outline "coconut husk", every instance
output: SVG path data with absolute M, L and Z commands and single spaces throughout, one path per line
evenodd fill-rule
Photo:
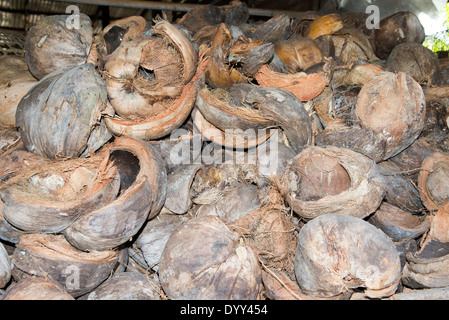
M 355 119 L 362 128 L 368 128 L 380 135 L 385 144 L 385 160 L 397 154 L 408 147 L 417 139 L 424 127 L 425 113 L 426 107 L 424 94 L 420 85 L 409 76 L 404 73 L 395 74 L 390 72 L 384 72 L 372 78 L 367 84 L 365 84 L 359 94 L 354 114 Z
M 364 33 L 354 28 L 350 28 L 344 27 L 332 34 L 331 38 L 334 44 L 335 50 L 335 59 L 341 64 L 346 65 L 366 63 L 372 63 L 378 59 L 374 52 L 374 48 L 372 44 Z
M 231 231 L 219 218 L 211 216 L 204 216 L 191 219 L 177 228 L 170 236 L 164 248 L 159 266 L 159 277 L 162 288 L 169 299 L 256 299 L 261 288 L 261 270 L 256 256 L 250 247 L 235 233 Z M 216 250 L 218 246 L 220 250 Z
M 68 28 L 67 21 L 70 15 L 54 15 L 46 16 L 28 30 L 25 42 L 25 56 L 29 68 L 31 72 L 37 79 L 41 79 L 45 76 L 60 69 L 65 69 L 69 67 L 75 67 L 86 62 L 92 47 L 93 41 L 93 33 L 91 20 L 86 14 L 80 14 L 76 17 L 79 18 L 80 28 Z
M 112 250 L 100 252 L 97 251 L 85 252 L 80 251 L 69 244 L 62 235 L 38 234 L 23 235 L 15 250 L 11 260 L 14 265 L 12 272 L 14 279 L 18 281 L 32 277 L 46 277 L 54 281 L 65 288 L 70 295 L 77 297 L 89 292 L 99 285 L 113 273 L 123 258 L 121 252 Z
M 375 54 L 381 59 L 387 59 L 394 47 L 401 43 L 408 42 L 412 42 L 422 44 L 425 38 L 425 31 L 418 18 L 412 12 L 398 12 L 381 20 L 379 28 L 375 30 L 374 40 L 376 49 Z
M 312 143 L 312 125 L 311 120 L 304 106 L 296 96 L 289 91 L 276 87 L 264 87 L 251 84 L 235 84 L 231 90 L 237 98 L 247 104 L 255 107 L 266 119 L 271 121 L 283 130 L 287 138 L 289 144 L 295 152 L 299 152 L 306 146 Z
M 238 65 L 240 70 L 245 76 L 249 78 L 254 76 L 258 71 L 262 65 L 268 63 L 272 60 L 275 50 L 275 46 L 271 43 L 264 43 L 261 41 L 242 41 L 241 36 L 236 43 L 229 49 L 228 63 L 232 65 Z
M 292 24 L 292 31 L 293 33 L 303 37 L 306 37 L 308 31 L 310 27 L 310 24 L 317 19 L 323 15 L 319 12 L 315 11 L 307 11 L 301 13 L 296 17 L 295 18 Z
M 1 298 L 1 300 L 48 300 L 76 300 L 73 296 L 69 294 L 65 288 L 56 282 L 48 278 L 36 277 L 24 279 L 12 285 L 7 289 L 5 293 Z
M 449 193 L 449 186 L 447 183 L 447 176 L 449 168 L 448 162 L 449 158 L 447 154 L 439 152 L 435 152 L 424 159 L 418 178 L 418 189 L 424 205 L 430 211 L 437 211 L 443 204 Z
M 298 236 L 298 244 L 296 249 L 295 264 L 296 277 L 299 285 L 306 294 L 325 297 L 331 297 L 363 286 L 365 296 L 372 298 L 379 298 L 391 296 L 397 290 L 401 277 L 401 268 L 399 254 L 390 238 L 380 230 L 362 219 L 353 216 L 334 214 L 326 214 L 311 220 L 302 227 Z
M 427 100 L 426 107 L 426 115 L 425 126 L 420 136 L 421 139 L 426 141 L 430 146 L 436 150 L 439 150 L 443 152 L 449 152 L 449 142 L 448 137 L 449 131 L 448 122 L 449 116 L 449 112 L 447 104 L 437 101 Z
M 279 40 L 287 39 L 292 32 L 291 27 L 291 19 L 286 15 L 282 14 L 278 14 L 266 21 L 244 32 L 245 37 L 254 40 L 260 40 L 266 43 L 273 43 Z
M 104 81 L 92 64 L 83 64 L 73 68 L 57 71 L 40 80 L 18 104 L 16 115 L 16 125 L 19 129 L 23 143 L 29 151 L 46 158 L 53 159 L 66 159 L 89 156 L 90 152 L 95 152 L 110 140 L 112 136 L 108 131 L 101 117 L 110 111 L 107 107 L 107 91 Z
M 341 19 L 339 14 L 331 13 L 333 14 L 328 14 L 320 17 L 316 19 L 310 24 L 308 29 L 306 33 L 308 38 L 314 40 L 319 37 L 325 35 L 330 35 L 338 31 L 343 27 L 343 23 Z
M 361 154 L 345 148 L 329 147 L 325 148 L 319 147 L 308 147 L 296 156 L 288 165 L 281 180 L 286 200 L 293 211 L 303 218 L 309 220 L 323 214 L 332 213 L 344 214 L 364 218 L 376 211 L 385 195 L 385 183 L 374 161 Z
M 327 84 L 325 78 L 319 74 L 312 74 L 308 75 L 304 73 L 282 74 L 274 71 L 266 65 L 263 65 L 255 76 L 255 78 L 261 87 L 274 87 L 283 89 L 291 92 L 301 101 L 309 101 L 316 97 L 321 93 L 322 93 Z
M 139 163 L 139 170 L 133 174 L 133 181 L 127 189 L 121 191 L 118 197 L 105 206 L 92 210 L 84 212 L 67 228 L 63 231 L 64 235 L 71 244 L 81 250 L 107 250 L 118 247 L 128 241 L 137 233 L 147 220 L 157 216 L 165 203 L 167 179 L 164 165 L 160 156 L 154 148 L 140 141 L 125 137 L 115 139 L 108 152 L 124 151 L 136 157 Z
M 27 63 L 24 57 L 5 55 L 0 58 L 0 72 L 2 75 L 2 79 L 0 82 L 0 127 L 15 127 L 15 116 L 18 103 L 37 82 L 33 75 L 29 71 Z
M 277 41 L 275 45 L 275 50 L 277 54 L 284 62 L 287 65 L 289 73 L 296 73 L 305 70 L 314 65 L 323 61 L 323 54 L 320 48 L 316 42 L 308 38 L 302 37 L 292 39 Z
M 374 40 L 374 29 L 368 29 L 367 26 L 367 19 L 369 18 L 369 14 L 361 12 L 357 12 L 348 11 L 339 13 L 341 19 L 344 27 L 350 28 L 354 28 L 361 31 L 372 40 Z
M 402 72 L 406 73 L 416 81 L 420 83 L 427 79 L 431 78 L 433 74 L 439 70 L 439 61 L 435 54 L 429 49 L 418 43 L 402 43 L 395 46 L 388 57 L 386 65 L 387 70 L 398 73 L 398 72 Z
M 50 233 L 59 232 L 66 228 L 78 218 L 83 212 L 97 209 L 114 200 L 119 191 L 120 179 L 117 170 L 109 160 L 107 152 L 103 152 L 89 158 L 75 159 L 64 161 L 42 161 L 38 159 L 33 159 L 29 167 L 22 165 L 9 170 L 18 172 L 3 185 L 0 191 L 0 196 L 4 204 L 2 210 L 4 218 L 13 226 L 21 230 L 29 232 L 43 232 Z M 11 160 L 17 159 L 17 155 L 11 154 Z M 24 162 L 29 160 L 25 157 Z
M 0 288 L 5 288 L 10 281 L 11 279 L 11 269 L 12 267 L 10 263 L 10 259 L 8 253 L 3 245 L 3 244 L 0 243 Z

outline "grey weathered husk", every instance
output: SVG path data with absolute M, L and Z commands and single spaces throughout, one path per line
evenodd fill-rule
M 107 250 L 118 247 L 131 239 L 141 228 L 145 222 L 159 214 L 165 201 L 167 180 L 165 168 L 156 150 L 143 142 L 125 137 L 120 137 L 115 140 L 110 147 L 109 151 L 112 155 L 115 151 L 124 151 L 136 157 L 139 163 L 138 171 L 134 172 L 133 181 L 127 189 L 121 190 L 117 198 L 108 204 L 96 210 L 86 211 L 69 226 L 64 231 L 64 235 L 72 245 L 82 250 Z
M 6 184 L 0 189 L 0 196 L 3 202 L 2 211 L 3 217 L 13 226 L 23 231 L 30 232 L 57 233 L 65 229 L 86 211 L 95 210 L 104 206 L 114 200 L 119 191 L 120 179 L 116 169 L 108 164 L 108 156 L 105 151 L 86 159 L 74 159 L 61 162 L 48 160 L 44 162 L 35 162 L 32 168 L 22 168 L 21 176 Z
M 159 278 L 163 289 L 169 299 L 208 300 L 224 299 L 237 300 L 253 300 L 257 298 L 261 285 L 261 272 L 256 255 L 243 241 L 236 233 L 231 232 L 228 228 L 219 218 L 210 216 L 193 218 L 176 229 L 171 235 L 163 251 L 159 267 Z
M 331 147 L 323 148 L 314 146 L 307 148 L 296 156 L 288 165 L 282 177 L 282 184 L 286 199 L 292 209 L 301 217 L 307 219 L 313 219 L 320 215 L 333 213 L 344 214 L 364 218 L 376 211 L 385 195 L 385 182 L 375 162 L 362 154 L 343 148 Z M 314 178 L 313 172 L 309 177 L 306 164 L 311 167 L 309 168 L 322 173 Z M 302 190 L 302 185 L 310 181 L 311 185 Z M 321 191 L 315 195 L 314 191 Z M 317 180 L 314 185 L 312 181 Z
M 135 241 L 135 246 L 141 254 L 147 267 L 157 272 L 159 269 L 159 264 L 162 253 L 167 242 L 171 234 L 182 224 L 192 218 L 188 215 L 177 215 L 162 211 L 158 216 L 147 222 L 145 226 L 139 234 Z
M 424 234 L 430 227 L 428 216 L 416 216 L 399 208 L 384 202 L 374 214 L 368 218 L 368 223 L 369 222 L 379 228 L 395 242 L 399 242 L 408 239 L 415 239 Z
M 394 47 L 386 62 L 386 66 L 387 70 L 397 73 L 402 72 L 406 73 L 416 81 L 421 82 L 432 77 L 439 69 L 439 62 L 437 56 L 429 49 L 419 43 L 401 43 Z
M 103 80 L 92 64 L 88 63 L 70 69 L 58 70 L 41 79 L 21 100 L 16 110 L 16 124 L 19 128 L 23 142 L 28 150 L 41 156 L 52 159 L 63 159 L 87 156 L 101 147 L 110 140 L 112 136 L 107 129 L 102 119 L 103 115 L 107 113 L 107 91 Z
M 80 65 L 86 62 L 92 47 L 93 39 L 93 31 L 90 18 L 84 14 L 79 14 L 75 16 L 61 15 L 46 16 L 28 30 L 25 45 L 25 55 L 30 70 L 36 78 L 41 79 L 45 76 L 57 70 Z M 75 25 L 70 24 L 75 21 L 79 20 L 79 27 Z
M 80 300 L 157 300 L 161 300 L 161 292 L 159 284 L 156 281 L 145 274 L 137 272 L 116 272 L 109 278 L 88 294 L 80 298 Z
M 56 282 L 48 278 L 40 277 L 33 277 L 29 278 L 23 279 L 12 285 L 7 289 L 5 293 L 0 299 L 5 301 L 10 300 L 49 300 L 47 301 L 53 300 L 57 301 L 68 300 L 76 300 L 73 296 L 69 294 L 65 288 Z
M 383 232 L 362 219 L 348 215 L 326 214 L 318 217 L 306 223 L 301 229 L 298 238 L 295 260 L 295 270 L 298 283 L 302 290 L 307 294 L 315 296 L 330 297 L 362 287 L 366 296 L 372 298 L 380 298 L 390 296 L 395 292 L 401 279 L 401 266 L 398 252 L 393 243 Z
M 407 253 L 407 261 L 402 273 L 402 281 L 405 286 L 418 289 L 427 288 L 443 288 L 449 285 L 448 277 L 449 269 L 449 239 L 448 234 L 449 218 L 449 202 L 447 199 L 434 216 L 430 219 L 430 229 L 419 250 L 413 253 Z
M 270 42 L 274 42 L 285 39 L 291 34 L 290 18 L 287 15 L 279 14 L 259 25 L 252 28 L 243 33 L 245 36 L 253 40 L 261 40 L 266 43 Z
M 66 240 L 63 235 L 37 234 L 24 234 L 20 242 L 14 251 L 11 261 L 13 265 L 12 274 L 14 280 L 19 281 L 23 279 L 34 277 L 47 277 L 61 285 L 67 290 L 70 295 L 77 297 L 89 292 L 99 285 L 113 273 L 119 266 L 123 259 L 124 250 L 118 251 L 111 250 L 102 252 L 94 251 L 88 253 L 80 251 L 69 244 Z
M 11 279 L 11 270 L 12 268 L 10 260 L 8 253 L 2 243 L 0 241 L 0 288 L 3 288 L 8 284 Z

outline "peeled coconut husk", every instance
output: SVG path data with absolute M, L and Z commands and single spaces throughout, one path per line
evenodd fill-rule
M 138 236 L 135 241 L 135 246 L 142 255 L 147 267 L 157 272 L 159 269 L 159 262 L 165 246 L 171 234 L 182 224 L 189 220 L 192 216 L 188 215 L 180 215 L 172 214 L 165 210 L 163 210 L 158 216 L 148 221 L 144 228 L 140 231 Z
M 31 72 L 37 79 L 41 79 L 45 76 L 57 70 L 80 65 L 86 63 L 92 47 L 93 39 L 93 32 L 91 19 L 86 14 L 77 14 L 75 19 L 79 19 L 80 28 L 73 27 L 69 29 L 67 21 L 73 18 L 68 15 L 58 15 L 46 16 L 41 19 L 28 30 L 25 42 L 25 55 L 28 66 Z
M 110 56 L 122 43 L 134 40 L 137 37 L 145 31 L 147 22 L 142 16 L 132 16 L 114 21 L 105 27 L 100 34 L 95 37 L 95 42 L 96 48 L 99 54 L 100 63 L 101 69 L 107 61 Z
M 314 20 L 309 26 L 306 35 L 310 39 L 314 40 L 320 36 L 333 34 L 343 28 L 343 23 L 341 19 L 339 14 L 334 13 L 328 14 L 320 17 Z
M 402 43 L 395 46 L 388 57 L 386 64 L 387 70 L 398 73 L 398 72 L 402 72 L 406 73 L 416 81 L 421 82 L 426 79 L 430 79 L 435 72 L 439 70 L 439 62 L 437 56 L 429 49 L 418 43 Z
M 331 38 L 334 44 L 335 50 L 335 57 L 338 62 L 344 65 L 358 64 L 365 63 L 370 63 L 378 59 L 374 52 L 374 48 L 372 44 L 364 33 L 354 28 L 350 28 L 344 27 L 331 35 Z
M 17 129 L 13 127 L 9 128 L 2 128 L 0 125 L 0 156 L 6 155 L 10 153 L 19 148 L 23 147 L 23 143 L 21 139 L 20 134 Z
M 12 272 L 13 277 L 17 281 L 32 277 L 46 277 L 54 281 L 65 288 L 70 295 L 77 297 L 82 295 L 91 291 L 110 276 L 119 265 L 122 253 L 123 252 L 110 250 L 101 252 L 95 251 L 87 252 L 83 252 L 70 245 L 62 235 L 38 234 L 29 234 L 23 235 L 20 242 L 15 249 L 11 260 L 14 265 Z
M 425 38 L 425 31 L 420 21 L 417 16 L 410 12 L 398 12 L 381 20 L 379 28 L 375 30 L 374 39 L 376 51 L 376 55 L 381 59 L 387 59 L 389 55 L 398 44 L 406 42 L 412 42 L 422 44 Z
M 374 28 L 370 29 L 367 28 L 367 19 L 370 17 L 368 13 L 361 12 L 357 12 L 348 11 L 339 13 L 341 19 L 344 27 L 353 28 L 354 28 L 361 31 L 371 39 L 375 38 L 374 37 L 374 33 L 375 29 Z
M 449 197 L 449 186 L 448 182 L 449 166 L 449 155 L 439 152 L 434 152 L 423 160 L 418 179 L 418 189 L 424 205 L 430 211 L 436 211 L 443 205 L 445 200 Z
M 383 202 L 379 208 L 367 221 L 380 229 L 395 242 L 399 242 L 408 239 L 416 239 L 425 233 L 430 227 L 428 216 L 423 216 L 419 217 L 387 203 Z
M 282 14 L 278 14 L 266 21 L 244 32 L 245 37 L 249 38 L 253 40 L 261 40 L 266 43 L 272 42 L 273 43 L 279 40 L 287 39 L 287 38 L 291 33 L 291 20 L 289 16 Z
M 231 129 L 240 129 L 242 130 L 264 128 L 273 124 L 270 120 L 266 119 L 260 111 L 245 105 L 235 99 L 232 91 L 219 88 L 211 90 L 206 86 L 199 90 L 195 105 L 205 119 L 216 127 L 222 130 Z
M 275 50 L 274 44 L 270 43 L 265 43 L 260 40 L 252 41 L 251 39 L 247 40 L 241 37 L 239 37 L 236 42 L 229 50 L 228 63 L 237 65 L 244 76 L 249 78 L 254 76 L 258 71 L 262 65 L 268 63 L 272 60 Z
M 11 271 L 12 265 L 11 267 L 10 259 L 8 253 L 2 243 L 0 243 L 0 288 L 4 288 L 9 282 L 11 278 Z
M 86 156 L 102 147 L 112 137 L 102 120 L 103 115 L 108 113 L 107 102 L 107 93 L 105 83 L 93 65 L 89 63 L 68 69 L 55 71 L 42 79 L 24 96 L 17 107 L 16 118 L 16 125 L 19 129 L 24 144 L 29 151 L 46 158 L 53 159 L 67 159 Z
M 292 31 L 293 33 L 298 35 L 304 37 L 306 36 L 309 29 L 311 23 L 320 17 L 324 15 L 323 14 L 317 11 L 306 11 L 298 14 L 295 18 L 292 23 Z
M 343 84 L 351 86 L 358 85 L 364 85 L 370 81 L 374 77 L 385 71 L 382 67 L 374 64 L 367 63 L 365 64 L 356 64 L 354 65 L 338 79 L 334 78 L 334 82 Z
M 261 286 L 261 270 L 256 256 L 250 247 L 236 233 L 232 232 L 219 218 L 211 216 L 193 218 L 176 229 L 171 235 L 163 251 L 159 267 L 159 277 L 162 288 L 169 299 L 208 300 L 227 299 L 234 300 L 257 299 Z
M 369 82 L 365 84 L 359 94 L 354 114 L 355 121 L 358 121 L 361 128 L 368 128 L 374 131 L 385 143 L 385 153 L 384 160 L 396 155 L 408 147 L 417 139 L 424 127 L 426 103 L 423 91 L 420 85 L 408 75 L 404 73 L 395 74 L 391 72 L 384 72 L 372 78 Z
M 227 148 L 248 149 L 255 147 L 264 142 L 273 134 L 272 130 L 247 130 L 243 131 L 238 129 L 222 130 L 214 126 L 208 122 L 197 108 L 194 108 L 191 115 L 193 120 L 194 128 L 197 132 L 201 133 L 202 136 L 208 140 L 216 144 Z
M 430 217 L 430 229 L 425 239 L 422 243 L 420 248 L 417 252 L 407 254 L 407 261 L 402 273 L 402 281 L 405 286 L 417 289 L 428 288 L 443 288 L 449 285 L 448 279 L 449 255 L 449 239 L 448 235 L 449 221 L 449 200 L 446 200 L 439 208 L 435 215 Z
M 433 148 L 440 151 L 445 152 L 449 152 L 449 126 L 448 128 L 449 110 L 447 104 L 438 101 L 426 100 L 426 115 L 425 126 L 420 136 L 420 138 L 424 140 Z
M 128 300 L 161 300 L 161 291 L 157 282 L 144 273 L 136 272 L 116 272 L 110 277 L 87 295 L 82 297 L 81 300 L 121 300 L 119 301 Z
M 275 44 L 275 50 L 277 54 L 286 64 L 290 73 L 294 73 L 298 72 L 303 71 L 312 66 L 323 61 L 323 54 L 317 43 L 312 40 L 308 38 L 302 37 L 297 38 L 278 41 Z
M 172 101 L 181 95 L 185 85 L 189 83 L 196 71 L 197 55 L 190 41 L 181 31 L 168 22 L 161 20 L 152 29 L 152 38 L 140 37 L 134 40 L 123 43 L 109 58 L 105 66 L 106 84 L 110 101 L 116 112 L 120 117 L 130 120 L 143 119 L 156 116 L 164 112 L 169 106 Z M 175 49 L 169 49 L 171 45 Z
M 258 109 L 260 114 L 266 119 L 272 121 L 277 126 L 281 128 L 286 136 L 290 147 L 296 152 L 300 152 L 304 147 L 312 143 L 312 125 L 311 120 L 304 106 L 301 102 L 294 94 L 287 90 L 277 87 L 264 87 L 251 84 L 236 84 L 231 89 L 237 99 L 248 105 L 253 106 L 254 109 Z
M 296 156 L 288 165 L 281 180 L 283 193 L 292 210 L 304 219 L 312 219 L 320 215 L 331 213 L 344 214 L 364 218 L 376 211 L 385 195 L 384 181 L 375 162 L 364 155 L 345 148 L 329 147 L 325 148 L 317 147 L 308 147 Z
M 322 93 L 327 84 L 325 79 L 322 75 L 317 73 L 308 75 L 302 72 L 291 74 L 285 74 L 276 72 L 266 65 L 264 65 L 259 70 L 255 77 L 259 85 L 263 87 L 274 87 L 283 89 L 291 92 L 301 101 L 309 101 L 316 97 L 321 93 Z
M 363 288 L 365 296 L 371 298 L 380 298 L 390 296 L 396 292 L 401 278 L 401 266 L 398 252 L 391 239 L 379 229 L 362 219 L 353 216 L 337 214 L 326 214 L 318 217 L 308 222 L 301 228 L 298 237 L 295 260 L 295 268 L 296 278 L 301 289 L 307 294 L 315 296 L 330 297 L 359 288 Z
M 28 68 L 25 58 L 17 56 L 5 55 L 0 58 L 0 74 L 2 74 L 2 79 L 0 82 L 0 127 L 15 127 L 16 110 L 19 102 L 38 81 L 33 77 Z
M 23 279 L 7 288 L 6 292 L 1 298 L 1 300 L 42 300 L 40 301 L 49 300 L 75 300 L 75 298 L 67 292 L 67 291 L 64 287 L 52 280 L 48 278 L 38 277 L 33 277 L 31 278 Z
M 107 250 L 118 247 L 131 239 L 141 228 L 147 220 L 156 216 L 162 208 L 165 201 L 167 179 L 164 165 L 156 150 L 142 142 L 126 137 L 116 139 L 107 151 L 113 156 L 115 152 L 117 157 L 126 156 L 137 158 L 138 165 L 129 177 L 131 180 L 126 189 L 122 189 L 117 198 L 100 208 L 83 212 L 69 227 L 64 230 L 64 235 L 71 244 L 81 250 Z
M 12 225 L 21 230 L 29 232 L 57 233 L 65 229 L 84 212 L 100 208 L 111 202 L 119 192 L 120 182 L 117 169 L 108 162 L 108 157 L 104 151 L 97 155 L 87 159 L 76 159 L 65 161 L 49 161 L 37 163 L 32 168 L 21 168 L 20 176 L 3 186 L 0 192 L 0 196 L 4 204 L 2 210 L 4 218 Z
M 415 214 L 419 214 L 423 212 L 425 208 L 422 202 L 414 177 L 419 171 L 419 169 L 411 170 L 405 170 L 400 167 L 394 162 L 390 160 L 385 161 L 381 161 L 378 165 L 380 172 L 386 183 L 386 193 L 384 201 L 390 205 L 394 205 L 402 210 Z

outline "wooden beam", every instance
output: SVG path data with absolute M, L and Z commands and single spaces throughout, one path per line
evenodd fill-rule
M 198 6 L 203 6 L 201 4 L 174 3 L 153 1 L 131 0 L 70 0 L 70 4 L 81 4 L 101 6 L 116 7 L 130 8 L 141 9 L 158 10 L 173 11 L 179 11 L 186 12 Z M 253 8 L 248 8 L 249 14 L 252 16 L 257 16 L 272 17 L 278 14 L 284 14 L 289 16 L 293 18 L 298 16 L 301 12 L 295 11 L 281 10 L 277 10 Z M 67 2 L 67 0 L 51 0 L 58 2 Z

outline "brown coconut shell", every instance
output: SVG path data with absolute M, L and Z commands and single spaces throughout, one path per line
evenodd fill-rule
M 40 20 L 28 30 L 25 43 L 25 55 L 28 66 L 31 72 L 37 79 L 41 79 L 45 76 L 57 70 L 80 65 L 86 62 L 92 48 L 93 40 L 93 32 L 91 19 L 85 14 L 78 14 L 80 24 L 80 28 L 68 28 L 67 21 L 70 15 L 52 15 L 44 17 Z
M 343 23 L 341 19 L 339 14 L 331 13 L 333 14 L 328 14 L 320 17 L 314 20 L 309 26 L 306 36 L 311 39 L 314 40 L 320 36 L 333 34 L 343 28 Z
M 109 163 L 107 153 L 103 152 L 86 159 L 76 159 L 65 161 L 35 161 L 33 166 L 29 167 L 23 166 L 16 169 L 22 171 L 3 186 L 0 192 L 0 196 L 4 204 L 2 210 L 4 218 L 13 226 L 21 230 L 29 232 L 56 233 L 65 229 L 84 212 L 101 208 L 114 200 L 119 191 L 120 179 L 117 173 L 117 168 Z
M 408 42 L 412 42 L 422 44 L 425 38 L 425 31 L 417 16 L 410 12 L 398 12 L 381 20 L 379 29 L 375 29 L 374 42 L 375 42 L 376 54 L 380 59 L 387 59 L 394 47 L 401 43 Z
M 107 250 L 118 247 L 131 239 L 141 228 L 147 220 L 158 215 L 165 201 L 167 179 L 164 165 L 160 156 L 155 149 L 145 143 L 126 137 L 116 138 L 108 151 L 112 154 L 118 152 L 131 153 L 138 161 L 138 169 L 133 173 L 132 183 L 128 184 L 128 188 L 121 191 L 118 197 L 108 204 L 95 210 L 86 211 L 64 230 L 64 235 L 70 243 L 81 250 Z
M 388 57 L 386 64 L 387 70 L 398 73 L 398 72 L 402 72 L 406 73 L 416 81 L 421 82 L 432 77 L 433 74 L 439 70 L 439 62 L 437 56 L 429 49 L 418 43 L 402 43 L 395 46 Z
M 313 99 L 322 93 L 327 84 L 324 76 L 320 74 L 316 73 L 308 75 L 304 73 L 285 74 L 277 72 L 266 65 L 261 67 L 255 77 L 258 83 L 262 87 L 274 87 L 283 89 L 291 92 L 301 101 L 305 102 Z
M 309 220 L 321 215 L 331 213 L 344 214 L 364 218 L 376 211 L 385 195 L 384 181 L 374 161 L 361 154 L 345 148 L 329 147 L 325 148 L 317 147 L 308 147 L 296 156 L 288 165 L 282 177 L 282 189 L 287 202 L 294 212 L 303 218 Z
M 440 206 L 435 215 L 430 218 L 430 229 L 419 250 L 413 253 L 407 253 L 407 261 L 402 273 L 402 281 L 405 286 L 418 289 L 429 288 L 442 288 L 448 286 L 449 248 L 448 244 L 449 212 L 449 201 L 445 200 L 444 204 Z
M 323 14 L 317 11 L 306 11 L 298 14 L 295 18 L 292 23 L 292 31 L 296 34 L 300 36 L 304 37 L 306 36 L 309 29 L 311 23 L 320 17 L 324 15 Z
M 298 236 L 295 260 L 295 270 L 298 283 L 302 290 L 307 294 L 315 296 L 330 297 L 359 288 L 363 288 L 365 296 L 372 298 L 388 297 L 395 293 L 401 279 L 401 266 L 398 252 L 391 239 L 380 230 L 362 219 L 353 216 L 334 214 L 326 214 L 311 220 L 302 227 Z
M 46 277 L 54 281 L 65 288 L 70 295 L 77 297 L 82 295 L 91 291 L 110 276 L 117 268 L 121 260 L 122 253 L 118 251 L 105 251 L 101 252 L 95 251 L 87 252 L 83 252 L 70 245 L 62 235 L 38 234 L 27 234 L 22 237 L 20 242 L 15 249 L 11 260 L 14 264 L 12 274 L 16 281 L 32 277 Z
M 278 41 L 275 45 L 275 50 L 277 54 L 284 62 L 288 67 L 289 73 L 294 73 L 298 72 L 303 71 L 314 65 L 323 61 L 323 54 L 320 48 L 316 42 L 308 38 L 302 37 L 297 38 Z
M 282 14 L 277 14 L 268 20 L 244 32 L 244 36 L 253 40 L 260 40 L 266 43 L 272 42 L 273 43 L 279 40 L 283 40 L 287 38 L 291 33 L 291 20 L 289 16 Z
M 159 278 L 163 289 L 169 299 L 207 299 L 211 300 L 222 299 L 234 299 L 241 300 L 257 298 L 261 285 L 261 270 L 256 256 L 252 250 L 237 234 L 232 232 L 218 217 L 205 216 L 191 219 L 176 229 L 171 235 L 163 251 L 159 267 Z
M 82 297 L 81 300 L 121 300 L 119 301 L 128 300 L 161 300 L 161 292 L 160 285 L 146 274 L 138 272 L 116 272 L 110 277 L 87 295 Z
M 16 56 L 6 55 L 0 57 L 0 72 L 3 76 L 0 82 L 0 127 L 15 127 L 16 112 L 17 106 L 21 100 L 33 86 L 37 83 L 37 79 L 33 77 L 28 68 L 25 58 Z
M 117 114 L 121 117 L 129 120 L 144 119 L 155 116 L 165 111 L 172 100 L 177 98 L 181 95 L 185 85 L 189 83 L 196 71 L 197 56 L 189 39 L 178 29 L 167 21 L 159 21 L 152 29 L 154 37 L 148 38 L 141 37 L 137 39 L 123 43 L 110 57 L 105 66 L 106 83 L 109 99 Z M 169 44 L 174 45 L 175 51 L 168 48 Z
M 379 135 L 385 143 L 385 160 L 397 154 L 405 149 L 413 143 L 418 137 L 424 128 L 424 124 L 426 105 L 424 94 L 420 85 L 409 76 L 404 73 L 395 74 L 390 72 L 385 72 L 374 77 L 366 84 L 363 87 L 359 94 L 355 110 L 355 119 L 362 128 L 369 128 Z
M 449 197 L 449 186 L 448 182 L 449 166 L 449 155 L 439 152 L 435 152 L 424 159 L 418 179 L 418 189 L 424 205 L 430 211 L 436 211 L 443 205 L 445 200 Z
M 23 279 L 9 287 L 1 298 L 1 300 L 62 300 L 76 300 L 73 296 L 69 294 L 65 288 L 56 282 L 48 278 L 38 277 L 33 277 L 31 278 Z

